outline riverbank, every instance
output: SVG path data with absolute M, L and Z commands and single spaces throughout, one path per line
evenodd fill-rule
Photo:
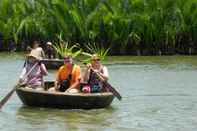
M 197 60 L 197 55 L 173 55 L 167 56 L 167 55 L 165 56 L 107 56 L 103 63 L 107 65 L 112 65 L 116 64 L 120 65 L 139 64 L 147 64 L 156 63 L 160 64 L 171 63 L 176 63 L 176 62 L 180 63 L 184 61 L 185 62 L 191 63 L 191 62 L 196 65 L 197 65 L 197 61 L 194 60 L 195 57 Z M 16 59 L 23 60 L 25 59 L 24 52 L 5 52 L 0 52 L 0 58 L 5 59 Z M 80 59 L 83 60 L 84 58 L 85 57 L 80 57 L 76 59 Z

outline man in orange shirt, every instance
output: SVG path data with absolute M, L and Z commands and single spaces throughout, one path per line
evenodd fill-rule
M 64 59 L 64 65 L 62 65 L 59 69 L 57 73 L 56 81 L 55 82 L 55 86 L 54 88 L 50 88 L 49 91 L 58 91 L 62 92 L 77 93 L 79 92 L 80 83 L 81 75 L 81 71 L 80 66 L 79 66 L 75 64 L 73 64 L 73 59 L 70 57 L 66 56 Z

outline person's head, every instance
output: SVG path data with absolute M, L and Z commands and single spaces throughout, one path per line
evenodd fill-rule
M 91 58 L 91 62 L 92 66 L 100 66 L 101 64 L 100 60 L 101 60 L 98 55 L 94 54 L 93 54 Z
M 37 41 L 33 41 L 33 45 L 32 46 L 34 49 L 38 47 L 39 47 L 40 43 Z
M 30 63 L 34 63 L 42 59 L 33 52 L 31 52 L 31 53 L 27 55 L 27 61 Z
M 47 42 L 46 44 L 48 47 L 52 47 L 52 43 L 51 42 Z
M 71 56 L 65 56 L 64 59 L 64 65 L 68 66 L 73 64 L 73 60 Z
M 32 49 L 30 46 L 27 46 L 26 50 L 28 54 L 29 53 L 30 53 Z

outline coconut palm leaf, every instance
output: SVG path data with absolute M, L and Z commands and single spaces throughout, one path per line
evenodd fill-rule
M 78 43 L 77 43 L 73 45 L 69 44 L 69 43 L 64 41 L 62 38 L 62 34 L 60 32 L 60 35 L 58 37 L 58 42 L 56 42 L 53 46 L 56 51 L 60 56 L 62 58 L 66 56 L 72 56 L 70 57 L 74 58 L 81 54 L 82 50 L 80 48 Z
M 86 46 L 86 48 L 88 52 L 83 52 L 82 54 L 90 57 L 91 56 L 93 55 L 91 54 L 96 54 L 99 58 L 103 60 L 104 58 L 105 60 L 105 56 L 106 57 L 108 53 L 110 48 L 104 49 L 106 48 L 100 47 L 94 43 L 92 44 L 88 43 Z

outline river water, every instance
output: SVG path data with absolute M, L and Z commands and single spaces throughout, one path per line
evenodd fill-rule
M 196 131 L 197 127 L 197 67 L 196 56 L 166 56 L 164 57 L 111 57 L 107 59 L 112 62 L 118 62 L 120 63 L 124 61 L 124 64 L 107 65 L 110 75 L 110 83 L 120 92 L 123 97 L 122 101 L 114 100 L 110 107 L 104 109 L 88 110 L 64 110 L 44 108 L 35 108 L 24 106 L 15 93 L 0 111 L 0 130 L 3 131 L 78 131 L 168 131 Z M 0 54 L 0 98 L 2 99 L 13 87 L 17 80 L 23 65 L 24 61 L 20 54 L 4 54 Z M 48 71 L 51 73 L 44 79 L 49 80 L 53 80 L 55 71 Z

